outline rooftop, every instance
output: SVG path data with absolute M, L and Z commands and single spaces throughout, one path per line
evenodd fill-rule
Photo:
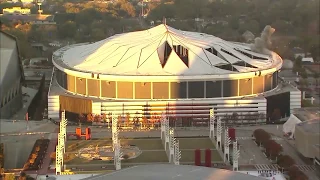
M 299 127 L 301 127 L 305 130 L 304 131 L 315 134 L 320 134 L 320 119 L 314 119 L 316 120 L 311 120 L 302 122 L 296 125 Z
M 302 121 L 320 120 L 320 111 L 319 107 L 307 107 L 309 108 L 305 108 L 295 109 L 293 113 L 296 117 L 297 117 Z
M 181 180 L 196 180 L 194 179 L 201 180 L 261 180 L 265 179 L 261 177 L 257 177 L 227 170 L 211 168 L 195 166 L 183 165 L 179 165 L 161 164 L 159 165 L 147 165 L 135 166 L 121 170 L 113 172 L 114 173 L 103 174 L 83 179 L 84 180 L 125 180 L 123 179 L 138 180 L 148 179 L 157 180 L 170 180 L 174 179 Z
M 54 63 L 59 66 L 68 69 L 84 72 L 117 75 L 151 75 L 181 76 L 234 74 L 252 72 L 274 68 L 278 68 L 282 64 L 282 60 L 277 54 L 273 52 L 269 55 L 257 53 L 252 51 L 249 44 L 243 44 L 225 41 L 212 35 L 201 33 L 184 31 L 175 29 L 164 24 L 162 24 L 147 30 L 120 34 L 118 34 L 95 43 L 77 44 L 64 47 L 55 52 L 53 58 Z

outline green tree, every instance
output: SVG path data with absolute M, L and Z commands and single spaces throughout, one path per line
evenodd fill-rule
M 243 23 L 239 25 L 239 30 L 241 34 L 248 30 L 249 31 L 250 31 L 255 34 L 259 34 L 257 33 L 261 32 L 260 27 L 260 25 L 258 21 L 254 20 L 249 20 L 251 21 L 246 21 Z
M 265 130 L 261 129 L 256 129 L 253 134 L 253 135 L 255 138 L 257 143 L 264 145 L 266 144 L 268 140 L 270 140 L 271 137 L 269 133 L 268 134 Z
M 101 20 L 102 18 L 102 14 L 93 8 L 87 8 L 89 9 L 85 9 L 76 14 L 75 19 L 75 23 L 79 25 L 81 24 L 85 25 L 89 25 L 95 20 Z
M 297 166 L 293 166 L 288 169 L 288 174 L 290 178 L 290 180 L 292 179 L 293 180 L 308 180 L 308 178 Z
M 295 165 L 295 163 L 294 159 L 291 158 L 293 157 L 286 155 L 283 155 L 279 156 L 279 157 L 277 161 L 277 164 L 281 167 L 285 169 L 287 169 L 294 165 Z
M 158 6 L 152 10 L 150 12 L 148 15 L 148 19 L 153 20 L 161 20 L 165 17 L 166 18 L 173 18 L 175 14 L 175 10 L 173 5 L 171 4 L 162 4 Z
M 104 32 L 101 28 L 98 29 L 97 27 L 96 29 L 92 29 L 91 32 L 91 37 L 92 39 L 90 40 L 95 41 L 101 40 L 106 38 L 106 34 Z
M 282 146 L 273 140 L 268 140 L 266 143 L 266 147 L 265 145 L 266 150 L 266 154 L 270 156 L 270 158 L 274 158 L 280 155 L 280 154 L 283 150 Z
M 73 38 L 77 30 L 77 28 L 76 23 L 72 21 L 69 21 L 65 23 L 60 26 L 59 26 L 58 30 L 58 34 L 60 38 L 64 39 L 67 38 L 71 38 L 69 39 Z
M 118 0 L 117 5 L 118 7 L 119 5 L 120 15 L 124 16 L 135 17 L 136 15 L 136 11 L 134 7 L 131 3 L 132 2 L 130 2 L 126 0 Z

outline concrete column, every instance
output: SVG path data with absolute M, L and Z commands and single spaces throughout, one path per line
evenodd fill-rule
M 116 80 L 115 82 L 115 86 L 116 94 L 116 98 L 118 98 L 118 85 Z
M 152 84 L 150 84 L 151 88 L 151 96 L 150 96 L 152 100 L 153 98 L 153 82 L 149 82 Z
M 189 85 L 188 80 L 186 83 L 186 96 L 188 100 L 189 96 L 189 87 L 188 89 Z
M 206 81 L 202 82 L 204 83 L 204 98 L 206 98 Z
M 75 76 L 75 83 L 74 81 L 75 87 L 75 92 L 77 95 L 77 81 L 78 77 Z
M 254 78 L 251 78 L 251 88 L 252 86 L 251 90 L 251 94 L 255 93 L 253 91 L 254 87 L 253 89 L 254 84 L 253 80 L 254 82 Z
M 100 91 L 99 96 L 102 97 L 102 91 L 101 82 L 101 78 L 99 81 L 99 85 Z
M 169 92 L 168 90 L 169 94 L 169 99 L 171 99 L 171 82 L 168 82 L 168 86 Z
M 224 95 L 224 92 L 223 94 L 224 91 L 224 87 L 223 89 L 224 83 L 223 84 L 224 81 L 222 79 L 221 84 L 221 97 L 225 96 Z
M 237 94 L 238 92 L 237 96 L 241 95 L 240 94 L 240 80 L 238 78 L 237 82 L 238 80 L 238 91 Z
M 132 93 L 133 91 L 133 96 L 132 96 L 134 100 L 135 98 L 135 83 L 134 81 L 132 87 L 133 85 L 133 90 Z
M 88 83 L 87 78 L 85 78 L 86 84 L 86 96 L 88 96 Z
M 263 76 L 263 93 L 265 90 L 265 76 Z

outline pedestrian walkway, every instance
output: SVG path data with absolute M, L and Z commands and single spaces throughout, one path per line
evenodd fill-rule
M 49 146 L 48 146 L 46 154 L 42 164 L 42 166 L 40 170 L 39 168 L 38 175 L 46 175 L 48 172 L 49 166 L 50 168 L 51 158 L 51 153 L 55 152 L 55 150 L 57 143 L 58 139 L 57 141 L 57 133 L 59 130 L 57 127 L 55 130 L 55 133 L 51 133 L 49 138 L 50 140 Z
M 259 171 L 274 170 L 278 170 L 279 166 L 274 164 L 269 165 L 271 164 L 256 164 L 254 165 L 257 170 Z
M 298 168 L 302 171 L 315 171 L 316 169 L 317 168 L 313 165 L 297 165 Z

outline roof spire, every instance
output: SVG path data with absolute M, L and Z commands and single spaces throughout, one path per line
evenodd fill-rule
M 166 25 L 166 19 L 167 18 L 163 17 L 163 24 Z

